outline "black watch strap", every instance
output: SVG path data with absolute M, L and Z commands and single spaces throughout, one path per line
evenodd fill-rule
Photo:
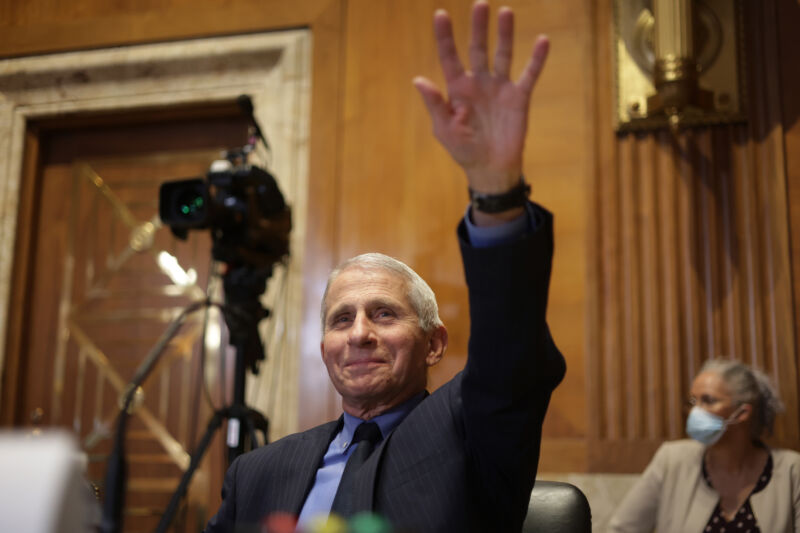
M 524 176 L 520 176 L 520 180 L 519 184 L 505 193 L 497 194 L 484 194 L 475 192 L 470 187 L 469 192 L 471 204 L 473 208 L 486 213 L 499 213 L 514 208 L 524 206 L 528 198 L 531 189 L 529 184 L 525 182 Z

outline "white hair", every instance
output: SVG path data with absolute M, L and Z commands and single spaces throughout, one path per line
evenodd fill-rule
M 332 284 L 339 275 L 346 270 L 356 268 L 370 271 L 379 270 L 387 271 L 405 281 L 409 302 L 417 315 L 421 329 L 427 333 L 438 327 L 443 325 L 438 313 L 438 306 L 434 292 L 426 282 L 412 269 L 402 262 L 389 256 L 378 253 L 366 253 L 346 260 L 330 272 L 321 305 L 321 320 L 323 333 L 325 329 L 325 321 L 328 307 L 327 302 L 328 293 Z
M 752 437 L 756 440 L 762 437 L 765 432 L 772 435 L 776 414 L 783 411 L 783 405 L 769 377 L 759 370 L 732 359 L 717 358 L 707 360 L 703 366 L 701 372 L 711 371 L 718 374 L 724 381 L 735 401 L 739 404 L 750 404 L 753 408 Z

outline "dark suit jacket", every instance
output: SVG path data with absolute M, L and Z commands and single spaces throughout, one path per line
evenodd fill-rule
M 539 229 L 511 244 L 478 249 L 470 247 L 463 222 L 458 230 L 470 300 L 471 335 L 466 369 L 426 398 L 384 439 L 359 472 L 357 508 L 377 512 L 399 527 L 415 532 L 520 532 L 537 470 L 542 423 L 551 393 L 566 372 L 563 358 L 550 338 L 545 318 L 553 246 L 551 214 L 538 207 Z M 294 434 L 236 459 L 225 477 L 222 506 L 207 528 L 208 533 L 232 530 L 231 524 L 253 524 L 275 511 L 299 514 L 329 444 L 338 428 L 337 420 L 298 434 Z

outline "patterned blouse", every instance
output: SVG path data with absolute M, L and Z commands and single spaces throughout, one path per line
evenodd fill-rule
M 750 503 L 750 496 L 764 489 L 770 481 L 773 468 L 773 463 L 771 453 L 756 485 L 746 500 L 731 521 L 726 520 L 723 515 L 720 503 L 717 504 L 704 530 L 704 533 L 761 533 L 760 529 Z M 713 488 L 704 459 L 702 470 L 703 476 L 709 487 Z

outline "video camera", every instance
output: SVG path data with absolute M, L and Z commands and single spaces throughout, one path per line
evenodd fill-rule
M 291 230 L 291 210 L 287 205 L 274 177 L 264 169 L 248 164 L 233 164 L 242 156 L 241 152 L 226 153 L 227 158 L 213 162 L 205 178 L 196 178 L 162 183 L 159 193 L 159 214 L 163 223 L 169 226 L 174 236 L 186 240 L 189 230 L 200 229 L 209 229 L 213 240 L 212 255 L 215 260 L 234 265 L 244 264 L 259 268 L 270 268 L 274 263 L 279 261 L 289 252 L 289 234 Z

